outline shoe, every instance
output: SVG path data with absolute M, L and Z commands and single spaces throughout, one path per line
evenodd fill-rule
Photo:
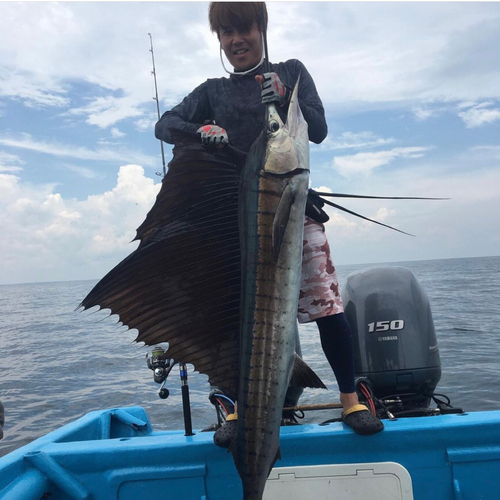
M 229 448 L 233 441 L 235 440 L 237 431 L 237 414 L 228 414 L 225 421 L 214 434 L 214 443 L 218 446 L 225 448 Z
M 217 430 L 217 428 L 218 428 L 216 423 L 212 423 L 214 424 L 211 424 L 207 427 L 201 430 L 200 432 L 213 432 Z
M 352 428 L 357 434 L 366 436 L 375 434 L 383 430 L 384 426 L 378 417 L 372 415 L 371 413 L 365 405 L 359 404 L 342 413 L 342 419 L 344 423 Z

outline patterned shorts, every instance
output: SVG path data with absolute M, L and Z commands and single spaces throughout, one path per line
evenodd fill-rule
M 335 269 L 330 256 L 330 250 L 323 224 L 314 221 L 305 216 L 301 285 L 298 310 L 298 323 L 306 323 L 324 317 L 340 313 L 344 311 Z

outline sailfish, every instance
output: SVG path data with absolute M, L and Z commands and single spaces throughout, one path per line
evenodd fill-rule
M 101 279 L 80 305 L 85 309 L 97 306 L 118 315 L 124 325 L 138 330 L 136 341 L 152 345 L 169 342 L 168 356 L 174 360 L 192 364 L 198 372 L 207 374 L 211 385 L 218 387 L 239 403 L 238 431 L 232 450 L 246 500 L 261 499 L 269 472 L 279 455 L 279 430 L 285 395 L 291 380 L 294 386 L 325 387 L 318 377 L 297 355 L 296 319 L 300 282 L 304 216 L 309 180 L 308 128 L 298 105 L 298 81 L 289 104 L 286 125 L 281 119 L 274 105 L 266 106 L 265 127 L 247 156 L 231 146 L 209 149 L 200 144 L 199 136 L 183 131 L 173 131 L 175 142 L 173 157 L 154 205 L 137 231 L 138 248 Z

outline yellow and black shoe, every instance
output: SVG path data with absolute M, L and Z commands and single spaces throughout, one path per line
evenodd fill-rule
M 383 430 L 384 426 L 380 419 L 372 414 L 366 406 L 361 404 L 357 404 L 342 413 L 342 419 L 344 423 L 352 428 L 357 434 L 366 436 L 375 434 Z
M 236 438 L 237 426 L 237 414 L 233 413 L 228 415 L 227 416 L 225 422 L 218 428 L 214 434 L 214 443 L 218 446 L 225 448 L 229 448 L 232 443 Z

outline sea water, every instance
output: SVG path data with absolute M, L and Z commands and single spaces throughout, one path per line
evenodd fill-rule
M 180 381 L 177 368 L 173 370 L 167 382 L 170 395 L 165 401 L 158 397 L 158 385 L 153 382 L 153 374 L 146 366 L 145 355 L 151 349 L 133 343 L 136 333 L 116 324 L 116 316 L 111 317 L 105 312 L 79 312 L 74 310 L 95 284 L 96 280 L 9 285 L 0 286 L 0 398 L 6 409 L 5 435 L 0 444 L 0 456 L 5 454 L 93 410 L 129 406 L 144 406 L 155 430 L 178 429 L 183 427 Z M 441 354 L 442 376 L 436 391 L 450 397 L 453 405 L 470 411 L 500 409 L 498 399 L 500 392 L 500 257 L 485 257 L 396 263 L 411 270 L 429 297 Z M 329 390 L 305 390 L 300 403 L 338 402 L 338 391 L 333 374 L 322 352 L 316 324 L 301 325 L 301 339 L 304 358 L 328 386 Z M 208 399 L 209 387 L 206 376 L 194 372 L 190 366 L 189 382 L 194 430 L 204 428 L 217 421 L 214 410 Z M 375 264 L 338 266 L 337 271 L 341 287 L 349 274 Z M 337 416 L 335 411 L 308 412 L 306 419 L 323 420 Z

